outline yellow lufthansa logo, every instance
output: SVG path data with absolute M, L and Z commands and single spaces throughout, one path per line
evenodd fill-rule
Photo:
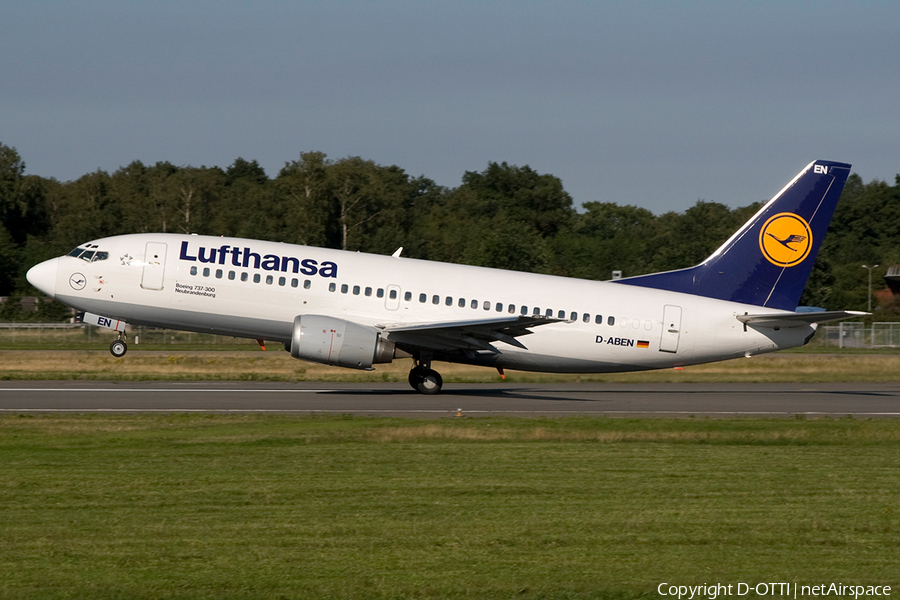
M 768 219 L 763 226 L 760 232 L 759 243 L 762 253 L 772 264 L 782 267 L 792 267 L 802 262 L 809 254 L 812 243 L 812 235 L 808 223 L 798 215 L 791 213 L 779 213 Z

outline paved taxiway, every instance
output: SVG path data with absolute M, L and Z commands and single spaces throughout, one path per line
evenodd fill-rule
M 456 415 L 459 410 L 466 416 L 500 415 L 535 416 L 596 415 L 625 416 L 739 416 L 778 417 L 798 414 L 884 418 L 900 418 L 900 383 L 805 384 L 616 384 L 592 383 L 532 384 L 448 384 L 439 396 L 422 396 L 403 384 L 207 382 L 189 383 L 153 382 L 33 381 L 0 381 L 0 412 L 252 412 L 327 413 L 438 418 Z

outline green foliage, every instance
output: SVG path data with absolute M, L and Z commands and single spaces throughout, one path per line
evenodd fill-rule
M 660 243 L 659 239 L 663 231 L 658 219 L 648 210 L 632 206 L 620 206 L 613 203 L 588 202 L 584 206 L 585 212 L 574 217 L 572 227 L 559 235 L 553 240 L 554 256 L 554 274 L 590 279 L 610 280 L 612 270 L 620 270 L 629 276 L 647 272 Z
M 20 250 L 6 228 L 0 223 L 0 296 L 7 296 L 13 292 L 15 275 L 18 270 Z
M 0 144 L 0 295 L 34 293 L 23 277 L 26 269 L 38 261 L 64 253 L 87 240 L 134 232 L 175 232 L 244 237 L 387 254 L 403 245 L 404 256 L 600 280 L 608 280 L 615 269 L 629 276 L 691 266 L 705 259 L 759 208 L 757 204 L 732 210 L 721 203 L 700 201 L 683 213 L 652 214 L 644 208 L 588 201 L 579 212 L 558 178 L 524 166 L 490 162 L 482 172 L 466 171 L 458 188 L 444 189 L 425 177 L 412 178 L 402 169 L 351 156 L 332 161 L 322 152 L 303 152 L 270 179 L 257 161 L 238 158 L 227 168 L 178 166 L 163 161 L 150 166 L 135 161 L 111 174 L 99 170 L 65 183 L 25 173 L 25 164 L 14 148 Z M 849 178 L 801 303 L 832 309 L 866 309 L 868 274 L 860 265 L 880 264 L 873 274 L 873 293 L 880 298 L 877 319 L 900 318 L 900 304 L 884 294 L 882 277 L 890 265 L 900 263 L 900 175 L 893 186 L 879 180 L 866 184 L 855 174 Z
M 491 162 L 482 173 L 465 172 L 461 189 L 471 191 L 466 208 L 475 218 L 492 218 L 499 215 L 506 217 L 510 223 L 524 223 L 543 237 L 552 237 L 563 227 L 568 224 L 574 215 L 571 196 L 563 190 L 561 180 L 551 175 L 540 175 L 529 167 L 511 166 L 504 162 L 500 164 Z

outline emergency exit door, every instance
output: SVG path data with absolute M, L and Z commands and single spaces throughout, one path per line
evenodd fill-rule
M 400 303 L 400 296 L 401 290 L 398 285 L 391 284 L 386 287 L 385 307 L 389 310 L 398 310 Z
M 673 353 L 677 352 L 680 336 L 682 311 L 681 307 L 673 305 L 664 305 L 663 327 L 659 350 L 663 352 L 668 352 Z
M 167 246 L 163 243 L 153 242 L 147 242 L 145 249 L 145 256 L 142 274 L 141 287 L 148 290 L 162 290 L 164 285 L 164 276 Z

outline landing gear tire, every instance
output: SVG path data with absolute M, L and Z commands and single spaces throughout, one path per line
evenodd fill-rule
M 411 370 L 409 377 L 409 382 L 412 387 L 419 392 L 424 394 L 431 395 L 439 393 L 443 384 L 442 377 L 438 372 L 431 369 L 419 366 Z
M 425 368 L 422 366 L 413 367 L 409 373 L 408 380 L 409 384 L 413 389 L 418 391 L 418 383 L 422 372 Z
M 431 395 L 439 393 L 442 387 L 443 383 L 441 375 L 436 371 L 429 369 L 425 369 L 420 378 L 417 385 L 417 389 L 420 393 Z
M 111 354 L 115 357 L 119 358 L 125 355 L 127 351 L 127 344 L 122 340 L 114 340 L 110 345 L 109 349 Z

